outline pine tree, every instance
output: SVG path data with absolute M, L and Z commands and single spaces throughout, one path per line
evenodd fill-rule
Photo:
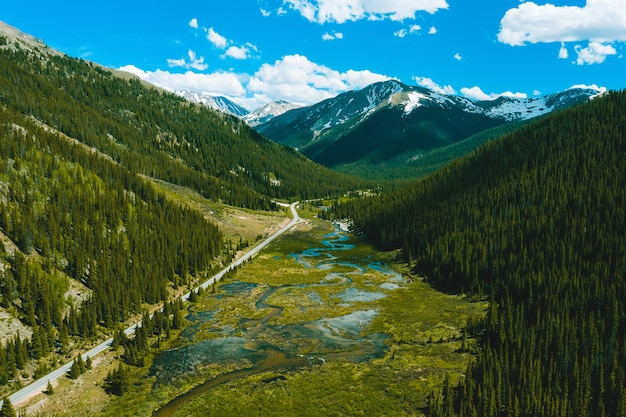
M 16 413 L 8 397 L 6 395 L 3 400 L 3 403 L 1 408 L 0 409 L 0 417 L 17 417 Z

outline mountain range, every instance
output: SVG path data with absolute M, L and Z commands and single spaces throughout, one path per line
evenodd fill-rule
M 315 161 L 338 170 L 378 179 L 383 178 L 389 170 L 411 170 L 426 155 L 432 151 L 452 145 L 493 128 L 526 121 L 585 101 L 599 94 L 598 90 L 586 88 L 573 88 L 562 92 L 534 98 L 519 98 L 503 97 L 489 101 L 476 101 L 457 96 L 441 94 L 422 87 L 408 86 L 397 81 L 387 81 L 370 85 L 360 90 L 347 92 L 308 107 L 291 110 L 256 127 L 258 132 L 279 143 L 292 147 Z
M 182 97 L 191 102 L 201 104 L 214 110 L 231 115 L 235 116 L 245 121 L 249 126 L 254 127 L 266 123 L 272 119 L 290 110 L 302 107 L 301 105 L 291 103 L 281 100 L 270 102 L 252 111 L 249 111 L 228 98 L 205 93 L 200 93 L 188 90 L 181 89 L 174 92 L 178 96 Z

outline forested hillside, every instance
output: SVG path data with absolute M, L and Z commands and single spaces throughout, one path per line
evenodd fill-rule
M 487 145 L 471 155 L 410 187 L 377 197 L 335 207 L 334 216 L 352 218 L 355 229 L 381 248 L 401 248 L 408 262 L 438 288 L 457 293 L 482 294 L 491 298 L 491 308 L 482 329 L 482 348 L 476 361 L 469 367 L 464 383 L 433 394 L 427 411 L 430 416 L 626 416 L 626 92 L 611 93 L 588 104 L 550 116 Z
M 223 233 L 200 212 L 167 199 L 146 176 L 191 188 L 209 199 L 251 209 L 273 209 L 273 198 L 307 198 L 341 193 L 364 183 L 312 163 L 294 151 L 270 142 L 236 119 L 143 84 L 131 77 L 122 78 L 86 61 L 69 58 L 31 40 L 25 42 L 0 35 L 0 247 L 0 304 L 3 321 L 19 319 L 19 333 L 0 334 L 0 394 L 10 390 L 33 377 L 42 376 L 62 356 L 83 348 L 98 337 L 109 335 L 123 322 L 151 305 L 162 304 L 181 286 L 188 286 L 232 256 L 231 247 L 225 247 Z M 166 314 L 165 324 L 159 326 L 159 331 L 181 324 Z
M 339 174 L 315 164 L 291 149 L 276 144 L 262 137 L 240 120 L 189 102 L 177 96 L 145 85 L 131 76 L 123 79 L 96 65 L 61 55 L 15 47 L 7 37 L 0 37 L 0 100 L 3 105 L 25 115 L 29 115 L 51 127 L 107 155 L 131 171 L 192 188 L 206 197 L 249 208 L 270 208 L 270 198 L 312 198 L 334 194 L 363 185 L 362 181 Z

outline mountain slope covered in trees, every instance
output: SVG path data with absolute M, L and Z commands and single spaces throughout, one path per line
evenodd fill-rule
M 25 34 L 0 23 L 0 223 L 0 313 L 21 322 L 26 332 L 0 335 L 0 393 L 44 373 L 58 360 L 52 354 L 66 355 L 114 329 L 130 317 L 141 314 L 148 305 L 162 304 L 182 286 L 188 287 L 232 255 L 221 231 L 198 211 L 166 197 L 154 187 L 151 178 L 185 186 L 212 200 L 247 208 L 273 209 L 273 198 L 309 198 L 335 194 L 363 185 L 363 181 L 340 175 L 310 161 L 294 151 L 263 138 L 238 119 L 214 111 L 146 85 L 134 78 L 118 76 L 92 63 L 64 56 Z M 161 330 L 178 324 L 167 316 Z
M 428 166 L 421 161 L 422 157 L 475 135 L 498 126 L 506 127 L 512 122 L 522 122 L 585 101 L 598 94 L 598 90 L 583 88 L 573 88 L 562 92 L 535 98 L 517 98 L 501 97 L 495 100 L 475 101 L 460 96 L 440 94 L 422 87 L 408 86 L 397 81 L 391 80 L 370 85 L 360 90 L 346 92 L 311 106 L 288 111 L 255 128 L 278 143 L 291 146 L 315 161 L 339 171 L 375 180 L 396 178 L 397 172 L 404 172 L 405 178 L 411 175 L 419 175 L 420 169 L 428 170 Z
M 207 198 L 220 199 L 229 204 L 253 208 L 269 208 L 271 198 L 313 198 L 341 192 L 362 185 L 362 181 L 338 174 L 313 163 L 290 149 L 276 144 L 262 137 L 237 118 L 213 111 L 200 104 L 192 104 L 180 97 L 144 85 L 136 78 L 123 79 L 93 64 L 36 48 L 16 48 L 9 37 L 0 37 L 0 95 L 2 104 L 22 114 L 31 116 L 45 124 L 107 155 L 131 171 L 193 188 Z
M 469 367 L 466 378 L 458 387 L 444 386 L 443 391 L 432 396 L 427 412 L 431 416 L 626 416 L 626 92 L 615 92 L 586 104 L 545 118 L 486 146 L 458 162 L 409 187 L 377 197 L 335 207 L 334 216 L 352 218 L 355 229 L 381 248 L 401 248 L 406 260 L 437 287 L 446 291 L 482 294 L 491 297 L 491 307 L 485 323 L 474 330 L 482 333 L 483 346 L 476 361 Z

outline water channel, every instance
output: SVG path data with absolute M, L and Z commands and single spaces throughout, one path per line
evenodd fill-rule
M 404 280 L 401 275 L 383 265 L 363 260 L 363 264 L 342 261 L 342 253 L 353 248 L 347 233 L 335 225 L 335 231 L 322 237 L 321 245 L 289 256 L 305 268 L 315 268 L 326 273 L 324 279 L 314 284 L 295 284 L 274 287 L 238 281 L 220 284 L 220 288 L 226 296 L 248 296 L 258 294 L 255 303 L 256 310 L 267 312 L 262 316 L 253 318 L 241 318 L 237 325 L 211 330 L 217 333 L 207 340 L 194 341 L 203 324 L 214 319 L 214 311 L 191 313 L 188 318 L 192 324 L 180 334 L 190 342 L 180 348 L 164 351 L 155 357 L 151 370 L 158 383 L 166 383 L 177 377 L 193 374 L 199 367 L 211 363 L 249 363 L 248 367 L 219 375 L 174 399 L 153 414 L 160 417 L 172 415 L 179 406 L 223 383 L 269 371 L 278 373 L 319 366 L 330 360 L 361 361 L 384 356 L 387 350 L 385 334 L 362 332 L 377 315 L 377 310 L 370 306 L 362 309 L 358 306 L 385 297 L 386 293 L 402 286 Z M 349 314 L 287 324 L 272 324 L 275 318 L 283 313 L 283 308 L 271 304 L 268 300 L 278 292 L 295 289 L 306 294 L 308 303 L 326 303 L 319 293 L 320 288 L 337 287 L 335 297 L 339 306 L 353 306 Z M 381 283 L 366 289 L 353 284 L 353 279 L 370 271 L 384 277 Z

